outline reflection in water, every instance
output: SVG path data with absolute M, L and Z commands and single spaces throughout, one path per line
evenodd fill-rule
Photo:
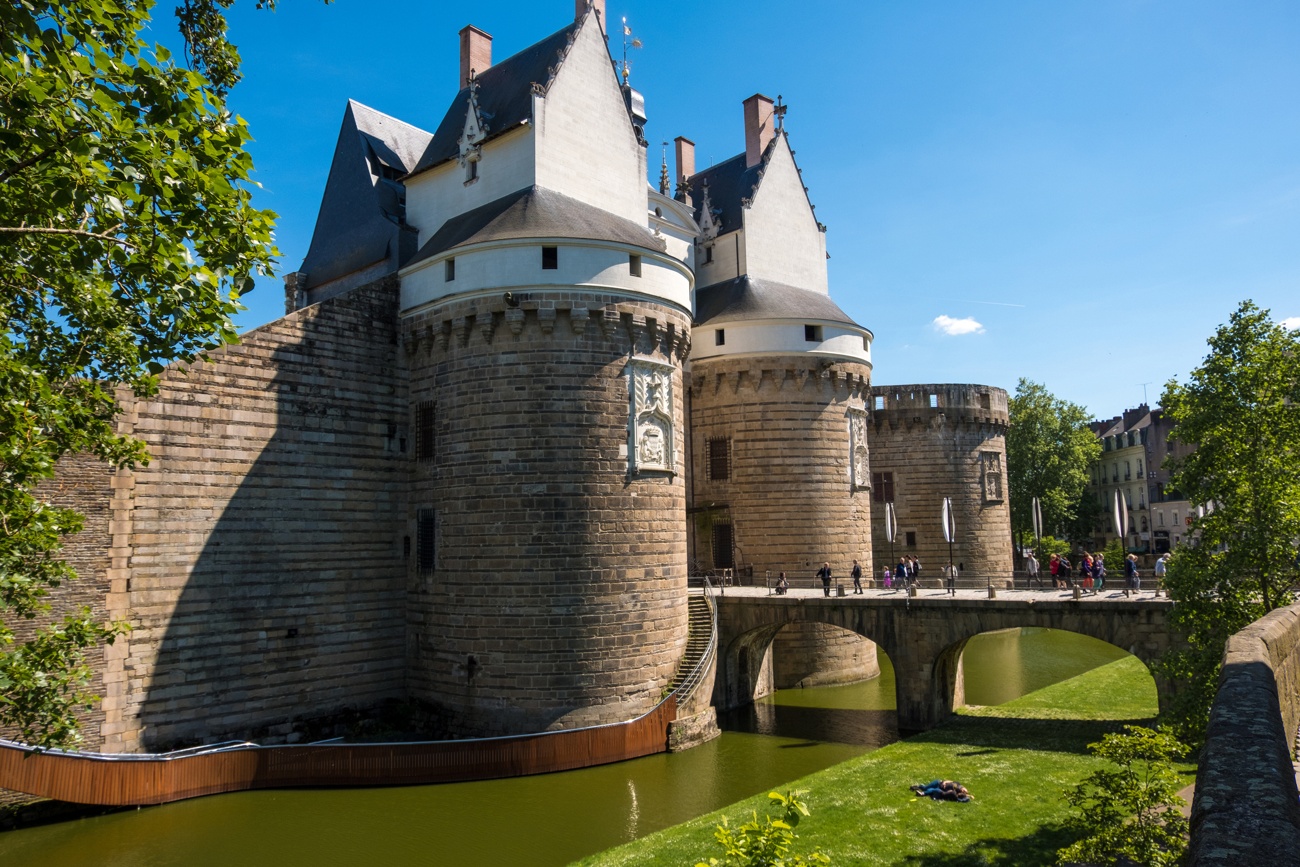
M 553 867 L 692 818 L 846 760 L 896 739 L 893 670 L 882 654 L 880 677 L 860 684 L 778 692 L 752 709 L 725 717 L 723 736 L 697 749 L 578 771 L 475 783 L 351 790 L 289 790 L 232 794 L 0 834 L 0 863 L 8 867 L 223 867 L 234 865 L 479 864 Z M 1075 675 L 1124 655 L 1115 649 L 1083 637 L 1054 631 L 1028 630 L 973 638 L 964 654 L 968 703 L 994 704 Z

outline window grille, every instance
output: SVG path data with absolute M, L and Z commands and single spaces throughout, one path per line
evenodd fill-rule
M 432 401 L 425 401 L 417 405 L 416 436 L 416 461 L 432 461 L 435 456 L 435 438 L 436 404 Z
M 432 574 L 436 568 L 436 528 L 435 509 L 422 509 L 417 512 L 417 561 L 418 569 L 421 574 Z
M 714 437 L 706 440 L 706 469 L 707 479 L 711 481 L 724 481 L 730 479 L 731 443 L 730 437 Z
M 873 472 L 872 476 L 873 502 L 891 502 L 895 501 L 894 480 L 892 472 Z

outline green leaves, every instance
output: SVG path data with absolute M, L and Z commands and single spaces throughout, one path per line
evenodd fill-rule
M 1209 341 L 1210 352 L 1185 385 L 1171 380 L 1162 398 L 1165 413 L 1176 421 L 1172 437 L 1197 448 L 1185 457 L 1168 462 L 1174 486 L 1203 509 L 1192 525 L 1191 543 L 1175 551 L 1165 582 L 1174 601 L 1174 625 L 1188 635 L 1188 646 L 1165 656 L 1160 670 L 1178 684 L 1173 717 L 1183 736 L 1193 742 L 1201 738 L 1214 695 L 1224 642 L 1234 633 L 1275 608 L 1292 603 L 1298 578 L 1296 544 L 1300 536 L 1300 336 L 1273 323 L 1268 313 L 1246 300 Z
M 781 818 L 766 817 L 760 822 L 756 813 L 751 814 L 751 820 L 733 830 L 725 817 L 715 830 L 715 838 L 725 854 L 725 860 L 711 859 L 697 863 L 694 867 L 808 867 L 819 864 L 831 864 L 830 858 L 818 850 L 805 854 L 790 854 L 797 836 L 794 831 L 802 818 L 811 814 L 800 798 L 801 792 L 790 792 L 784 795 L 771 791 L 768 796 L 773 808 L 781 811 Z
M 1186 844 L 1187 822 L 1176 808 L 1186 803 L 1178 794 L 1182 782 L 1172 763 L 1186 753 L 1184 747 L 1170 732 L 1126 725 L 1124 734 L 1106 734 L 1101 742 L 1089 744 L 1089 751 L 1116 766 L 1094 772 L 1064 797 L 1075 810 L 1073 828 L 1084 837 L 1058 853 L 1058 864 L 1110 864 L 1126 858 L 1131 863 L 1156 867 L 1171 867 L 1180 863 Z
M 116 626 L 94 624 L 86 612 L 57 621 L 45 609 L 49 589 L 76 576 L 57 556 L 61 540 L 81 527 L 76 513 L 47 506 L 37 491 L 65 455 L 88 452 L 118 467 L 146 461 L 143 445 L 116 432 L 116 387 L 149 396 L 164 368 L 236 339 L 230 318 L 255 274 L 269 274 L 273 264 L 272 213 L 252 207 L 247 125 L 224 108 L 225 87 L 237 78 L 238 54 L 224 42 L 224 0 L 184 3 L 200 13 L 189 32 L 199 72 L 174 65 L 168 52 L 143 40 L 153 6 L 144 0 L 84 0 L 80 2 L 21 1 L 0 7 L 0 259 L 0 521 L 0 725 L 16 726 L 24 738 L 41 745 L 68 744 L 76 732 L 73 711 L 86 702 L 84 651 L 117 633 Z M 32 638 L 18 643 L 9 624 L 34 618 L 40 626 Z M 200 73 L 206 68 L 218 77 L 215 84 Z
M 1077 537 L 1081 522 L 1088 530 L 1097 505 L 1081 502 L 1090 467 L 1101 453 L 1101 445 L 1088 426 L 1089 416 L 1084 407 L 1056 398 L 1042 385 L 1022 378 L 1009 404 L 1010 423 L 1006 439 L 1012 529 L 1018 539 L 1032 538 L 1032 499 L 1037 496 L 1041 502 L 1044 533 Z

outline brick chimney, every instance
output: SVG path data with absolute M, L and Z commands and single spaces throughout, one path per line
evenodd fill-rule
M 581 19 L 585 14 L 589 6 L 594 6 L 603 31 L 606 30 L 605 23 L 605 0 L 575 0 L 575 21 Z
M 763 154 L 775 134 L 775 120 L 773 106 L 773 100 L 760 94 L 755 94 L 743 102 L 746 150 L 746 168 L 752 167 L 760 163 Z
M 492 36 L 470 24 L 460 30 L 460 76 L 459 87 L 463 88 L 469 83 L 471 72 L 481 74 L 491 67 L 491 48 Z
M 690 197 L 686 189 L 686 184 L 689 178 L 695 174 L 695 146 L 693 142 L 682 136 L 678 136 L 675 140 L 675 156 L 677 173 L 677 198 L 690 204 Z

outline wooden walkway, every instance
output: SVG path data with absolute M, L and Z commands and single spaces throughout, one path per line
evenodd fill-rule
M 359 787 L 457 782 L 529 775 L 600 765 L 667 751 L 667 727 L 676 717 L 676 698 L 671 696 L 646 715 L 628 722 L 587 728 L 488 739 L 382 744 L 328 744 L 280 746 L 241 745 L 169 754 L 109 755 L 37 750 L 14 742 L 0 741 L 0 787 L 74 803 L 102 805 L 154 805 L 211 794 L 258 789 L 300 787 Z

